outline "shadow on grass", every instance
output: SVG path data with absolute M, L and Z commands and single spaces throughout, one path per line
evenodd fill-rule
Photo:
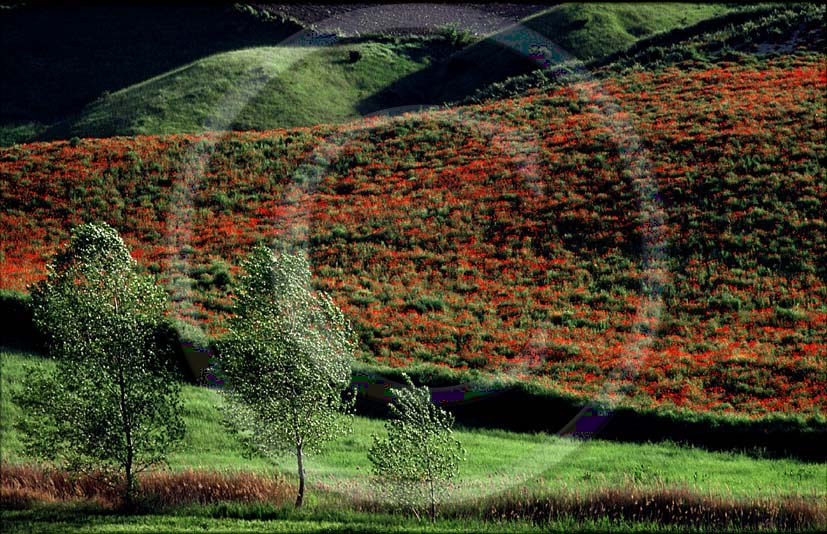
M 462 383 L 447 372 L 410 368 L 405 370 L 415 382 L 439 388 L 433 395 L 434 402 L 440 402 L 455 416 L 457 424 L 470 428 L 501 429 L 516 432 L 541 432 L 587 438 L 591 437 L 618 442 L 643 443 L 667 441 L 713 451 L 742 453 L 756 458 L 789 458 L 806 462 L 827 462 L 827 428 L 811 419 L 787 418 L 749 420 L 729 418 L 716 414 L 673 413 L 662 411 L 641 411 L 622 407 L 606 414 L 588 413 L 573 421 L 588 403 L 523 384 L 506 388 L 471 382 Z M 357 401 L 357 413 L 374 418 L 388 418 L 389 387 L 403 382 L 400 370 L 383 369 L 379 372 L 371 372 L 367 367 L 354 370 L 353 383 L 362 389 Z
M 67 528 L 79 529 L 91 523 L 97 518 L 115 517 L 120 514 L 116 511 L 107 509 L 91 502 L 58 502 L 54 503 L 37 503 L 29 508 L 16 510 L 0 508 L 0 524 L 3 532 L 9 532 L 28 531 L 24 526 L 43 524 L 53 524 L 58 523 Z
M 49 6 L 23 5 L 0 12 L 0 40 L 5 52 L 0 60 L 5 74 L 2 78 L 3 100 L 0 114 L 5 120 L 21 117 L 49 122 L 77 112 L 104 92 L 123 88 L 214 53 L 252 46 L 275 45 L 302 28 L 294 22 L 268 21 L 235 10 L 230 6 L 220 9 L 185 5 L 159 6 L 121 5 Z

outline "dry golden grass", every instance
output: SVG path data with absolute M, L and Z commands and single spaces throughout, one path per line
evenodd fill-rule
M 652 522 L 664 525 L 678 525 L 719 530 L 737 528 L 783 530 L 811 529 L 820 526 L 827 526 L 827 506 L 817 499 L 800 496 L 781 496 L 769 498 L 741 498 L 717 495 L 705 495 L 688 488 L 666 487 L 659 488 L 627 486 L 606 488 L 585 492 L 572 491 L 560 492 L 517 490 L 471 503 L 453 505 L 445 510 L 445 516 L 483 518 L 487 520 L 528 520 L 538 524 L 550 523 L 565 516 L 586 519 L 598 517 L 637 522 Z
M 178 472 L 159 471 L 140 474 L 138 500 L 162 507 L 190 504 L 207 504 L 225 501 L 249 503 L 256 502 L 266 502 L 278 505 L 293 500 L 295 488 L 283 478 L 266 477 L 250 472 L 224 473 L 199 470 L 189 470 Z M 0 508 L 25 508 L 34 502 L 81 501 L 92 501 L 108 508 L 115 507 L 120 500 L 116 483 L 100 474 L 74 476 L 64 471 L 29 465 L 1 465 L 0 470 Z
M 438 511 L 442 519 L 486 521 L 526 521 L 542 526 L 563 519 L 589 520 L 601 518 L 617 521 L 650 523 L 716 530 L 745 529 L 796 531 L 825 529 L 827 525 L 827 505 L 815 496 L 793 495 L 753 498 L 698 493 L 690 487 L 650 486 L 630 485 L 583 491 L 551 487 L 517 488 L 496 495 L 471 499 L 449 499 Z M 276 506 L 289 505 L 295 497 L 295 485 L 283 477 L 267 477 L 248 472 L 225 473 L 200 470 L 190 470 L 179 472 L 159 471 L 141 474 L 138 500 L 154 510 L 183 505 L 205 505 L 222 502 L 247 503 L 268 503 Z M 86 501 L 107 508 L 115 508 L 120 501 L 116 487 L 101 478 L 71 475 L 67 472 L 30 465 L 0 465 L 0 509 L 25 509 L 37 502 Z M 392 513 L 406 512 L 390 502 L 379 487 L 351 482 L 343 485 L 320 483 L 313 486 L 320 497 L 320 510 L 329 507 L 359 512 Z

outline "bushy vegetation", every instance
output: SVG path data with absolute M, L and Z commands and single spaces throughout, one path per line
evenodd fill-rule
M 418 509 L 426 508 L 432 522 L 436 520 L 437 506 L 447 489 L 447 484 L 457 476 L 464 451 L 460 442 L 452 436 L 454 419 L 452 415 L 436 405 L 427 386 L 416 387 L 406 374 L 406 385 L 394 391 L 391 406 L 392 417 L 386 424 L 387 437 L 374 436 L 374 441 L 368 454 L 377 480 L 393 499 L 418 515 Z
M 294 495 L 294 489 L 284 477 L 263 475 L 252 472 L 225 473 L 221 471 L 188 469 L 180 471 L 153 471 L 140 474 L 134 497 L 137 510 L 145 512 L 187 505 L 206 505 L 224 502 L 245 503 L 267 503 L 278 506 L 288 503 Z M 5 509 L 28 509 L 39 503 L 83 501 L 91 501 L 106 509 L 118 509 L 121 504 L 121 494 L 110 484 L 106 483 L 105 472 L 94 472 L 82 477 L 62 470 L 29 464 L 1 465 L 0 470 L 3 482 L 0 488 L 0 508 Z
M 14 400 L 25 412 L 19 422 L 30 456 L 61 462 L 74 472 L 102 471 L 110 483 L 121 492 L 126 509 L 132 508 L 136 485 L 135 474 L 164 461 L 168 453 L 183 436 L 183 423 L 178 413 L 180 388 L 172 373 L 168 354 L 158 345 L 155 334 L 166 309 L 166 294 L 148 277 L 135 272 L 136 263 L 115 230 L 104 223 L 82 225 L 72 230 L 71 243 L 50 263 L 48 277 L 35 287 L 32 298 L 35 323 L 46 336 L 50 355 L 57 361 L 54 368 L 37 370 L 29 374 Z
M 310 286 L 311 275 L 307 257 L 282 253 L 276 257 L 268 247 L 257 247 L 243 265 L 246 271 L 240 283 L 236 308 L 229 332 L 220 342 L 221 357 L 215 372 L 221 377 L 227 397 L 227 413 L 230 424 L 261 451 L 268 455 L 288 454 L 296 458 L 299 483 L 296 501 L 297 508 L 302 506 L 305 492 L 305 455 L 316 453 L 330 441 L 339 438 L 349 430 L 353 399 L 344 401 L 343 396 L 350 386 L 350 367 L 355 347 L 355 337 L 348 321 L 326 293 L 314 293 Z

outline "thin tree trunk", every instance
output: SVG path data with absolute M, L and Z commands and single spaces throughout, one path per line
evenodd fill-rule
M 436 508 L 436 503 L 434 483 L 434 478 L 431 466 L 431 457 L 430 452 L 426 450 L 425 453 L 427 473 L 427 478 L 429 486 L 430 499 L 429 514 L 431 518 L 432 523 L 435 522 Z
M 302 507 L 305 488 L 305 474 L 303 464 L 303 456 L 302 445 L 298 444 L 296 449 L 297 457 L 299 480 L 299 488 L 297 497 L 295 505 L 296 509 Z
M 126 487 L 124 493 L 124 502 L 125 508 L 129 511 L 133 511 L 133 497 L 135 486 L 135 482 L 133 470 L 134 456 L 134 448 L 130 416 L 126 403 L 126 380 L 124 374 L 124 361 L 120 358 L 115 363 L 118 367 L 119 402 L 124 432 L 126 451 L 126 458 L 124 466 Z M 115 315 L 119 314 L 119 300 L 116 294 L 114 298 Z
M 127 510 L 132 510 L 133 504 L 133 496 L 135 483 L 133 470 L 134 456 L 134 448 L 132 438 L 131 426 L 127 412 L 125 394 L 125 382 L 123 374 L 123 369 L 119 369 L 119 380 L 120 406 L 123 423 L 123 429 L 125 434 L 126 458 L 124 466 L 125 470 L 126 486 L 124 494 L 124 504 Z
M 131 459 L 128 458 L 126 468 L 126 487 L 124 499 L 125 504 L 125 508 L 129 511 L 133 510 L 134 477 L 132 470 Z M 131 456 L 131 452 L 127 455 Z
M 434 484 L 433 478 L 429 480 L 430 498 L 430 511 L 431 521 L 435 523 L 436 509 L 436 504 Z

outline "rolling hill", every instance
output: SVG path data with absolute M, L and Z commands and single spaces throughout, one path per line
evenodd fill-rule
M 640 39 L 676 28 L 694 24 L 701 20 L 725 13 L 734 9 L 723 5 L 688 4 L 638 4 L 566 3 L 548 9 L 528 17 L 511 27 L 476 42 L 454 54 L 445 62 L 436 65 L 439 74 L 426 73 L 432 77 L 444 81 L 430 90 L 429 101 L 439 103 L 460 100 L 487 85 L 530 72 L 542 66 L 542 57 L 554 64 L 570 58 L 585 60 L 603 57 L 624 49 Z
M 732 10 L 724 5 L 562 4 L 524 19 L 521 23 L 457 51 L 465 43 L 447 30 L 429 38 L 371 36 L 363 39 L 326 39 L 308 36 L 303 44 L 275 47 L 302 28 L 295 22 L 267 15 L 265 9 L 217 9 L 174 6 L 159 10 L 140 6 L 114 7 L 90 6 L 75 10 L 25 6 L 0 11 L 4 47 L 0 144 L 28 141 L 144 134 L 193 133 L 215 129 L 261 130 L 344 121 L 389 108 L 438 104 L 463 98 L 481 88 L 536 68 L 531 45 L 553 42 L 578 58 L 604 57 L 652 34 L 687 25 Z
M 439 48 L 444 48 L 440 39 L 416 39 L 404 44 L 396 42 L 364 42 L 326 46 L 256 47 L 213 55 L 108 95 L 87 106 L 78 116 L 43 133 L 45 138 L 102 137 L 125 135 L 198 132 L 212 129 L 259 130 L 350 120 L 378 110 L 404 104 L 400 98 L 373 99 L 363 105 L 373 95 L 404 76 L 426 67 Z
M 4 96 L 0 105 L 0 121 L 5 125 L 27 125 L 38 130 L 76 113 L 107 91 L 115 91 L 215 53 L 254 46 L 276 45 L 302 28 L 297 23 L 261 17 L 231 7 L 217 8 L 190 6 L 102 6 L 98 5 L 72 6 L 12 5 L 0 10 L 0 44 L 4 52 L 0 58 L 0 92 Z
M 479 103 L 488 100 L 511 98 L 566 85 L 584 77 L 595 79 L 615 75 L 627 70 L 656 70 L 671 66 L 678 66 L 683 69 L 704 69 L 723 60 L 743 62 L 753 62 L 769 55 L 786 53 L 796 50 L 808 50 L 823 53 L 827 50 L 827 36 L 822 23 L 827 14 L 824 5 L 793 3 L 759 5 L 727 12 L 721 15 L 702 20 L 695 24 L 677 28 L 640 39 L 627 48 L 584 62 L 574 61 L 507 78 L 479 89 L 454 104 Z
M 517 99 L 434 112 L 270 132 L 102 139 L 20 145 L 0 150 L 0 229 L 4 236 L 0 257 L 2 288 L 19 289 L 44 275 L 44 262 L 76 223 L 103 218 L 123 232 L 137 259 L 171 291 L 178 315 L 212 330 L 227 313 L 233 276 L 240 257 L 258 241 L 306 248 L 314 261 L 317 286 L 329 291 L 355 323 L 361 339 L 361 361 L 399 367 L 421 363 L 464 373 L 493 373 L 577 398 L 605 398 L 636 409 L 818 421 L 827 411 L 823 365 L 827 319 L 827 227 L 824 219 L 827 184 L 824 171 L 825 55 L 801 52 L 744 64 L 724 62 L 688 72 L 673 68 L 584 82 Z

